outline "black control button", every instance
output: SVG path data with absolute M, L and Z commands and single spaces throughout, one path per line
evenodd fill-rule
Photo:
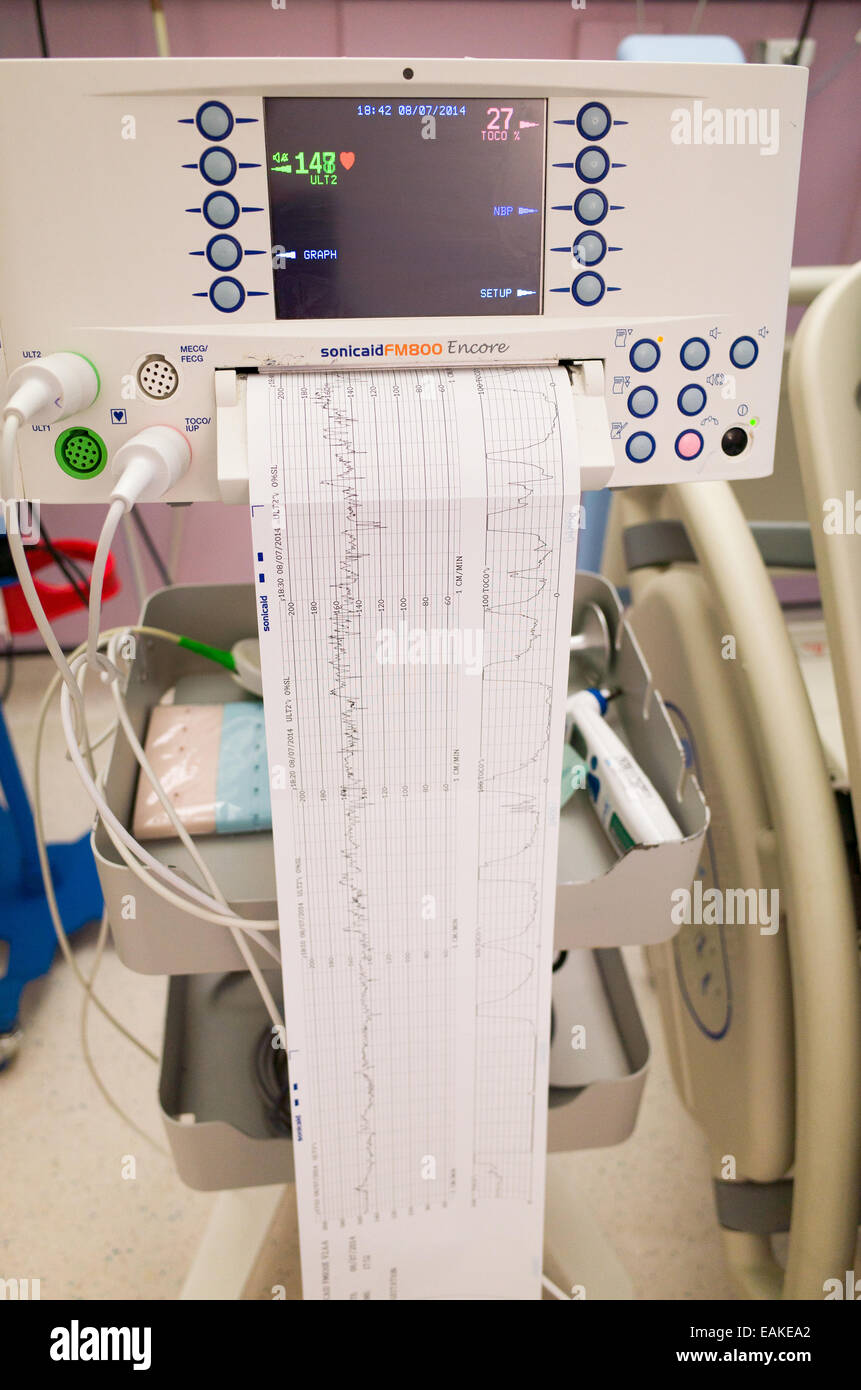
M 748 442 L 748 434 L 745 429 L 737 426 L 728 429 L 722 436 L 721 445 L 723 452 L 730 457 L 735 457 L 741 454 L 746 449 Z

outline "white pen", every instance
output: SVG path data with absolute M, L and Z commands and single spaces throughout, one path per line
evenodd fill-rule
M 608 704 L 608 698 L 597 688 L 589 688 L 569 698 L 567 705 L 568 739 L 587 764 L 587 789 L 600 821 L 612 844 L 623 854 L 637 845 L 654 845 L 683 839 L 682 833 L 656 789 L 604 717 Z

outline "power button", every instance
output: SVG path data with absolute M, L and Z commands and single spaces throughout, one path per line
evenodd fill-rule
M 735 457 L 743 453 L 747 446 L 749 437 L 747 431 L 740 427 L 731 427 L 722 435 L 721 446 L 722 450 L 728 457 Z

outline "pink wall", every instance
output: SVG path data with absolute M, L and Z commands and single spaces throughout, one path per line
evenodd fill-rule
M 636 6 L 628 0 L 586 0 L 585 9 L 573 9 L 569 0 L 287 0 L 276 9 L 271 0 L 164 0 L 172 51 L 175 56 L 257 55 L 448 56 L 612 59 L 620 40 L 637 29 Z M 861 258 L 859 74 L 861 58 L 853 37 L 861 27 L 861 4 L 819 0 L 809 29 L 818 46 L 810 78 L 794 255 L 795 264 L 847 263 Z M 148 0 L 42 0 L 51 56 L 148 56 L 155 52 Z M 187 510 L 179 580 L 250 578 L 248 522 L 243 509 L 198 504 Z M 752 60 L 756 39 L 788 37 L 798 33 L 805 3 L 772 3 L 768 0 L 712 0 L 701 17 L 700 32 L 733 36 Z M 39 49 L 31 0 L 4 0 L 0 8 L 0 53 L 4 57 L 38 56 Z M 695 7 L 692 0 L 658 3 L 645 4 L 647 33 L 687 33 Z M 102 508 L 48 508 L 52 534 L 97 534 Z M 132 620 L 137 608 L 122 545 L 118 546 L 126 593 L 109 607 L 116 622 Z M 145 508 L 147 520 L 165 552 L 171 522 L 166 508 Z M 64 641 L 79 640 L 82 625 L 76 617 L 58 626 Z M 148 566 L 148 578 L 156 586 L 155 570 Z

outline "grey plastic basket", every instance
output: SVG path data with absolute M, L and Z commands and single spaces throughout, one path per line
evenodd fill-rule
M 255 1074 L 254 1053 L 262 1035 L 272 1032 L 264 1006 L 248 973 L 230 972 L 219 975 L 179 976 L 170 981 L 159 1094 L 166 1132 L 180 1177 L 196 1190 L 217 1190 L 285 1183 L 293 1180 L 292 1139 L 273 1134 Z M 596 951 L 604 988 L 630 1067 L 629 1075 L 576 1088 L 550 1087 L 547 1141 L 550 1152 L 618 1144 L 633 1132 L 648 1070 L 649 1047 L 619 950 Z M 277 972 L 265 972 L 274 997 L 280 1002 L 281 988 Z
M 693 881 L 709 814 L 694 777 L 686 771 L 683 751 L 623 613 L 614 588 L 602 577 L 581 571 L 577 577 L 577 600 L 598 602 L 607 619 L 613 646 L 613 666 L 606 679 L 626 692 L 612 704 L 608 716 L 664 797 L 687 837 L 682 843 L 635 849 L 617 860 L 586 798 L 574 796 L 560 816 L 559 881 L 556 908 L 556 944 L 559 949 L 657 943 L 679 930 L 670 920 L 670 894 Z M 227 929 L 201 922 L 192 911 L 172 907 L 138 880 L 119 857 L 99 821 L 91 839 L 117 951 L 126 966 L 141 973 L 178 975 L 243 970 L 245 964 Z M 183 702 L 217 702 L 245 698 L 231 676 L 195 654 L 157 639 L 141 638 L 125 698 L 138 737 L 143 737 L 150 708 L 175 686 Z M 252 585 L 186 586 L 161 590 L 150 597 L 141 621 L 226 647 L 255 630 L 254 594 Z M 248 918 L 271 919 L 277 915 L 274 865 L 271 832 L 199 837 L 196 844 L 233 908 Z M 111 808 L 124 823 L 129 823 L 137 784 L 137 764 L 124 738 L 117 736 L 104 788 Z M 194 879 L 188 854 L 177 840 L 152 843 L 152 853 Z M 249 943 L 262 967 L 270 962 L 264 951 Z M 572 658 L 572 678 L 579 679 L 576 660 Z

